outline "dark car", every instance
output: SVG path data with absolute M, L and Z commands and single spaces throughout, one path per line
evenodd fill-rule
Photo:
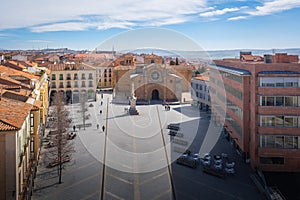
M 178 159 L 177 157 L 176 163 L 180 164 L 193 168 L 197 168 L 200 162 L 200 159 L 198 153 L 194 153 L 189 151 L 186 151 L 186 152 L 182 154 Z

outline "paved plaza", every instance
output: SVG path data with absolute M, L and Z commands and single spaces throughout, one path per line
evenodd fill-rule
M 75 151 L 72 155 L 72 160 L 64 165 L 62 184 L 58 184 L 57 168 L 46 168 L 47 163 L 43 154 L 48 149 L 41 148 L 40 160 L 34 187 L 33 199 L 106 199 L 133 199 L 137 200 L 152 199 L 229 199 L 263 199 L 250 178 L 251 170 L 249 165 L 245 164 L 235 150 L 220 132 L 219 128 L 210 123 L 210 113 L 200 112 L 188 104 L 172 106 L 170 111 L 166 111 L 162 105 L 136 106 L 140 114 L 136 116 L 130 116 L 126 111 L 127 105 L 111 104 L 111 94 L 103 94 L 103 100 L 98 93 L 97 102 L 87 102 L 88 110 L 86 114 L 90 116 L 86 123 L 92 125 L 84 128 L 77 129 L 77 137 L 73 140 Z M 230 159 L 236 163 L 236 174 L 223 179 L 204 173 L 201 166 L 195 169 L 173 163 L 180 154 L 180 149 L 187 149 L 196 152 L 200 152 L 200 157 L 209 152 L 213 155 L 227 154 Z M 82 124 L 79 104 L 67 105 L 73 125 L 77 126 Z M 167 127 L 168 123 L 180 123 L 181 137 L 170 138 Z M 106 127 L 104 132 L 102 126 Z

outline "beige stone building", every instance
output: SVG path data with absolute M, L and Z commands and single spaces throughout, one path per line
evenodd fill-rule
M 132 91 L 134 91 L 138 103 L 149 103 L 152 101 L 160 102 L 179 103 L 181 102 L 183 92 L 189 92 L 190 86 L 190 81 L 192 77 L 192 71 L 190 67 L 184 66 L 171 66 L 163 63 L 162 57 L 151 54 L 152 55 L 143 55 L 142 59 L 137 59 L 137 56 L 133 55 L 126 55 L 116 61 L 116 66 L 114 69 L 114 74 L 113 85 L 114 87 L 113 102 L 120 103 L 128 103 L 128 100 L 131 95 Z
M 80 64 L 57 64 L 49 65 L 49 69 L 51 70 L 51 94 L 50 98 L 57 92 L 62 92 L 66 95 L 66 99 L 67 103 L 79 103 L 79 94 L 82 93 L 86 94 L 88 100 L 95 100 L 96 96 L 96 90 L 98 81 L 96 77 L 96 68 L 86 64 L 82 63 Z

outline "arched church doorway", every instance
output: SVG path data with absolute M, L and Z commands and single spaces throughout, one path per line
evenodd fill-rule
M 159 91 L 156 89 L 155 88 L 152 92 L 152 98 L 150 99 L 155 100 L 159 100 Z

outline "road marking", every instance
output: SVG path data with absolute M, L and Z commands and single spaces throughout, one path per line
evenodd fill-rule
M 166 191 L 159 194 L 152 199 L 154 200 L 159 199 L 164 195 L 171 192 L 171 189 L 167 190 Z
M 138 165 L 136 156 L 134 156 L 133 159 L 134 171 L 133 169 L 134 177 L 134 200 L 140 200 L 140 196 L 139 181 L 138 173 L 135 172 L 138 172 Z M 137 148 L 136 141 L 135 137 L 131 138 L 133 139 L 133 151 L 136 152 L 137 152 Z
M 58 194 L 56 193 L 64 192 L 64 191 L 73 187 L 89 180 L 98 176 L 99 176 L 99 174 L 95 174 L 93 175 L 88 177 L 76 182 L 75 183 L 61 188 L 62 189 L 57 189 L 57 190 L 52 192 L 51 195 Z
M 90 198 L 97 194 L 99 195 L 100 191 L 96 191 L 96 192 L 90 194 L 85 196 L 86 197 L 81 198 L 81 200 L 83 200 L 92 199 Z
M 165 154 L 167 165 L 168 172 L 169 176 L 168 175 L 170 182 L 170 184 L 172 192 L 173 200 L 176 200 L 176 195 L 175 190 L 174 183 L 171 170 L 167 152 L 165 140 L 163 132 L 163 130 L 160 117 L 158 107 L 156 106 L 157 113 L 158 117 L 159 124 L 160 126 L 160 130 L 162 138 L 163 145 L 165 153 Z
M 105 174 L 111 177 L 121 181 L 125 183 L 132 184 L 130 185 L 134 184 L 128 180 L 124 179 L 109 173 L 107 173 Z
M 156 179 L 165 175 L 167 175 L 167 172 L 162 172 L 164 173 L 159 174 L 148 179 L 140 183 L 140 185 L 142 185 L 152 181 Z
M 119 200 L 125 200 L 125 199 L 114 194 L 108 191 L 105 192 L 105 193 Z

